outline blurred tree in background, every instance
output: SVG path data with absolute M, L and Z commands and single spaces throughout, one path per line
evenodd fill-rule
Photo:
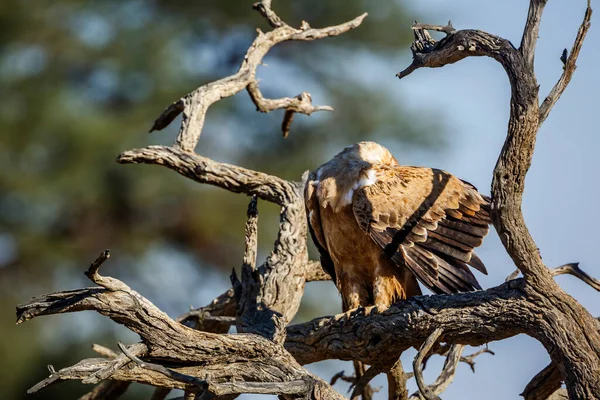
M 214 0 L 177 2 L 164 0 L 43 1 L 3 0 L 0 4 L 0 292 L 0 352 L 4 365 L 0 370 L 0 399 L 23 398 L 27 388 L 48 374 L 42 366 L 51 362 L 60 368 L 90 355 L 89 344 L 94 341 L 113 346 L 123 332 L 102 318 L 80 314 L 14 327 L 14 306 L 36 294 L 81 286 L 84 268 L 104 247 L 114 250 L 110 274 L 124 279 L 172 315 L 182 314 L 189 303 L 200 306 L 228 285 L 227 273 L 241 261 L 247 198 L 187 181 L 170 170 L 148 166 L 120 166 L 113 161 L 121 151 L 150 144 L 170 144 L 176 133 L 177 120 L 170 129 L 149 135 L 144 133 L 165 107 L 199 85 L 235 72 L 258 27 L 268 29 L 264 20 L 251 9 L 252 1 Z M 295 180 L 344 146 L 362 140 L 394 141 L 415 146 L 430 146 L 439 140 L 431 126 L 416 122 L 384 88 L 370 84 L 368 65 L 387 61 L 410 42 L 409 19 L 396 2 L 306 0 L 301 2 L 279 1 L 273 5 L 285 21 L 298 27 L 303 19 L 316 27 L 342 23 L 366 11 L 371 14 L 359 29 L 335 38 L 306 43 L 283 43 L 267 56 L 259 74 L 264 95 L 271 97 L 293 96 L 305 90 L 311 93 L 315 103 L 333 105 L 335 112 L 296 117 L 288 140 L 280 137 L 281 112 L 259 115 L 245 93 L 216 104 L 211 110 L 197 152 L 215 159 Z M 261 204 L 261 255 L 269 252 L 277 227 L 277 208 Z M 74 398 L 92 387 L 70 382 L 40 393 L 35 398 Z M 392 83 L 395 70 L 391 68 L 387 80 Z M 135 398 L 135 391 L 124 398 Z

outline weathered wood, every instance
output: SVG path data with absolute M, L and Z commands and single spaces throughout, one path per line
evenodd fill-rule
M 259 91 L 256 76 L 256 69 L 262 62 L 263 57 L 276 45 L 285 41 L 310 41 L 339 35 L 356 28 L 361 24 L 367 14 L 363 14 L 352 20 L 342 24 L 319 29 L 311 28 L 305 21 L 298 30 L 284 23 L 271 8 L 270 1 L 263 0 L 255 5 L 256 9 L 266 18 L 274 29 L 266 33 L 259 30 L 257 36 L 247 51 L 239 70 L 235 74 L 202 86 L 191 92 L 172 104 L 156 119 L 150 131 L 161 130 L 170 124 L 178 115 L 182 113 L 182 122 L 175 145 L 185 151 L 193 152 L 201 135 L 207 111 L 211 105 L 224 98 L 232 96 L 247 88 L 251 98 L 260 112 L 268 112 L 280 108 L 296 113 L 310 114 L 317 111 L 332 110 L 330 106 L 313 106 L 309 93 L 303 93 L 293 98 L 273 99 L 265 99 Z
M 452 32 L 435 44 L 428 43 L 423 51 L 415 50 L 412 64 L 397 75 L 401 79 L 421 67 L 441 67 L 471 56 L 488 56 L 499 62 L 505 68 L 511 87 L 510 113 L 507 136 L 493 173 L 492 190 L 492 219 L 499 236 L 512 260 L 525 277 L 528 297 L 540 306 L 540 311 L 545 317 L 530 334 L 543 344 L 560 369 L 572 399 L 591 399 L 600 398 L 600 334 L 597 322 L 581 305 L 568 295 L 553 281 L 551 273 L 544 264 L 538 249 L 526 226 L 521 210 L 526 174 L 531 164 L 536 138 L 540 124 L 547 115 L 551 106 L 557 101 L 569 80 L 585 35 L 590 26 L 591 10 L 589 3 L 570 57 L 562 77 L 541 110 L 538 95 L 538 85 L 534 72 L 534 54 L 542 13 L 546 0 L 531 0 L 529 12 L 521 46 L 518 50 L 507 40 L 485 32 L 474 30 L 464 30 Z

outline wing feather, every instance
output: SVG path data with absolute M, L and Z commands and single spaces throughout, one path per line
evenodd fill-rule
M 328 251 L 321 223 L 320 208 L 316 191 L 318 181 L 314 173 L 309 175 L 304 194 L 305 198 L 305 204 L 309 231 L 312 239 L 320 255 L 321 264 L 324 270 L 331 276 L 333 281 L 337 283 L 334 264 L 332 259 Z
M 489 229 L 490 218 L 489 198 L 479 194 L 474 186 L 440 170 L 426 168 L 395 166 L 374 166 L 377 179 L 375 184 L 357 190 L 353 199 L 353 210 L 359 226 L 385 251 L 398 266 L 407 267 L 423 284 L 436 293 L 450 293 L 482 289 L 468 266 L 487 274 L 485 266 L 472 250 L 481 244 Z

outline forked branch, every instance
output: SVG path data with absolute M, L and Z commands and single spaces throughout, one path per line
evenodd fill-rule
M 590 0 L 587 0 L 587 6 L 582 24 L 579 28 L 573 45 L 568 55 L 564 61 L 563 72 L 560 78 L 543 102 L 540 107 L 540 112 L 539 121 L 540 125 L 545 121 L 555 103 L 556 103 L 568 85 L 576 68 L 576 62 L 583 44 L 584 40 L 591 25 L 591 20 L 592 12 Z
M 531 164 L 536 138 L 540 125 L 564 90 L 573 73 L 576 60 L 590 25 L 591 11 L 589 2 L 570 55 L 564 60 L 565 66 L 562 77 L 541 106 L 538 97 L 538 85 L 534 71 L 534 57 L 541 19 L 546 0 L 531 0 L 521 45 L 518 50 L 506 39 L 478 30 L 447 31 L 447 36 L 436 43 L 423 29 L 415 29 L 416 42 L 410 47 L 413 51 L 413 62 L 397 76 L 402 79 L 421 67 L 441 67 L 471 56 L 488 56 L 499 62 L 507 73 L 511 87 L 510 114 L 507 136 L 494 171 L 492 185 L 492 219 L 497 232 L 508 253 L 525 278 L 525 290 L 533 301 L 543 305 L 543 314 L 551 315 L 533 335 L 542 342 L 556 364 L 564 366 L 565 379 L 570 397 L 580 399 L 596 398 L 600 390 L 600 383 L 597 379 L 597 367 L 600 363 L 600 334 L 596 320 L 579 303 L 562 291 L 552 278 L 552 273 L 544 264 L 538 249 L 525 223 L 521 209 L 526 175 Z M 588 282 L 592 282 L 573 268 L 567 270 Z
M 312 396 L 316 390 L 323 394 L 324 398 L 342 398 L 329 385 L 309 373 L 297 363 L 291 355 L 280 346 L 257 335 L 217 335 L 191 329 L 170 319 L 150 302 L 117 279 L 99 275 L 98 269 L 101 262 L 94 262 L 87 271 L 89 278 L 106 286 L 52 294 L 36 298 L 17 308 L 18 324 L 37 316 L 94 309 L 142 336 L 143 342 L 128 348 L 121 346 L 123 354 L 116 357 L 84 360 L 73 366 L 56 371 L 52 367 L 50 377 L 31 388 L 29 392 L 35 392 L 57 381 L 68 379 L 77 379 L 91 384 L 103 379 L 131 382 L 140 382 L 159 387 L 204 390 L 218 396 L 245 393 L 282 394 L 304 394 Z M 169 359 L 169 368 L 151 361 Z M 108 252 L 103 252 L 97 261 L 107 258 Z M 123 368 L 132 360 L 137 366 Z
M 358 27 L 366 16 L 365 14 L 343 24 L 319 29 L 311 28 L 305 21 L 300 28 L 294 28 L 283 22 L 271 8 L 271 0 L 264 0 L 254 4 L 254 8 L 262 14 L 274 29 L 268 32 L 264 33 L 259 30 L 257 36 L 245 54 L 243 61 L 237 73 L 214 82 L 202 86 L 190 93 L 171 105 L 156 119 L 150 131 L 161 130 L 170 124 L 179 114 L 183 114 L 182 122 L 176 142 L 176 146 L 187 152 L 193 152 L 197 144 L 203 128 L 206 114 L 210 106 L 221 99 L 232 96 L 246 88 L 259 111 L 266 112 L 281 108 L 287 111 L 287 119 L 291 120 L 290 113 L 303 113 L 309 115 L 313 112 L 332 109 L 326 106 L 313 106 L 311 97 L 307 93 L 303 93 L 294 98 L 287 98 L 276 100 L 265 99 L 259 91 L 256 76 L 256 70 L 270 49 L 281 42 L 293 40 L 298 41 L 310 41 L 338 35 Z M 289 131 L 289 124 L 284 124 L 284 137 Z
M 446 357 L 441 373 L 433 384 L 428 386 L 426 390 L 430 397 L 424 396 L 427 399 L 436 399 L 439 394 L 446 390 L 447 387 L 451 384 L 454 379 L 457 366 L 462 359 L 461 355 L 464 348 L 464 345 L 452 345 Z M 423 392 L 415 392 L 409 398 L 409 400 L 421 400 L 420 394 L 423 395 Z M 417 375 L 415 370 L 415 376 L 423 382 L 422 371 Z

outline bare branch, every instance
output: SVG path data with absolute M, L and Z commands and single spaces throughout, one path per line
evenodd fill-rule
M 387 373 L 388 389 L 388 398 L 395 400 L 403 400 L 408 398 L 408 390 L 406 384 L 409 378 L 409 374 L 405 373 L 400 358 L 394 365 Z
M 444 339 L 450 343 L 478 346 L 493 341 L 511 337 L 520 333 L 536 333 L 535 322 L 541 316 L 535 313 L 540 311 L 537 304 L 529 303 L 522 279 L 517 279 L 488 290 L 462 294 L 414 297 L 395 304 L 384 312 L 379 313 L 374 310 L 359 309 L 349 314 L 342 314 L 332 317 L 319 318 L 306 323 L 288 326 L 285 346 L 301 364 L 313 363 L 327 359 L 358 360 L 371 365 L 379 363 L 386 358 L 397 358 L 406 350 L 412 347 L 418 348 L 437 327 L 445 327 Z
M 230 289 L 216 298 L 207 306 L 196 309 L 192 309 L 188 312 L 183 314 L 176 319 L 178 321 L 189 327 L 203 331 L 219 333 L 226 333 L 231 324 L 235 324 L 236 304 L 233 289 Z M 319 261 L 309 261 L 304 268 L 306 282 L 321 281 L 327 281 L 331 280 L 330 275 L 325 272 Z
M 359 378 L 357 375 L 357 379 L 354 383 L 354 388 L 351 395 L 351 399 L 354 400 L 358 399 L 360 397 L 365 398 L 365 389 L 367 392 L 366 397 L 371 397 L 375 390 L 369 387 L 369 383 L 373 378 L 387 369 L 379 366 L 372 366 L 363 373 Z
M 523 273 L 525 285 L 523 289 L 531 298 L 532 303 L 543 304 L 541 314 L 550 315 L 532 335 L 541 341 L 557 365 L 565 365 L 565 379 L 570 397 L 581 399 L 592 398 L 595 393 L 600 393 L 600 381 L 595 380 L 594 366 L 600 364 L 600 334 L 597 323 L 584 307 L 562 291 L 553 279 L 549 269 L 544 265 L 539 250 L 526 225 L 521 209 L 526 175 L 531 164 L 541 118 L 537 82 L 533 68 L 534 52 L 544 0 L 532 0 L 520 50 L 515 49 L 509 41 L 489 33 L 473 30 L 462 30 L 454 32 L 438 42 L 431 43 L 423 34 L 416 39 L 422 43 L 413 44 L 413 60 L 410 66 L 398 74 L 401 79 L 420 67 L 439 67 L 456 62 L 468 56 L 488 56 L 501 63 L 507 74 L 511 87 L 510 114 L 506 139 L 494 170 L 491 193 L 492 199 L 491 216 L 497 232 L 507 252 L 519 270 Z
M 149 133 L 166 128 L 176 117 L 184 111 L 184 100 L 180 99 L 167 107 L 155 121 L 149 131 Z
M 550 269 L 551 276 L 557 276 L 565 274 L 569 274 L 574 276 L 578 278 L 596 290 L 600 292 L 600 280 L 597 279 L 591 276 L 581 269 L 578 262 L 566 264 Z M 517 269 L 506 278 L 506 282 L 516 278 L 519 274 L 521 272 Z
M 421 365 L 425 356 L 443 332 L 443 328 L 437 328 L 423 343 L 418 352 L 413 362 L 413 369 L 420 394 L 427 400 L 441 400 L 431 388 L 427 386 L 423 378 Z
M 176 320 L 185 325 L 198 330 L 217 333 L 227 333 L 231 324 L 227 321 L 221 321 L 210 318 L 232 318 L 235 325 L 236 305 L 233 288 L 225 292 L 216 298 L 207 306 L 196 309 L 192 309 L 188 312 L 181 315 Z
M 436 396 L 446 390 L 447 388 L 453 380 L 456 372 L 456 368 L 459 362 L 462 358 L 461 356 L 464 346 L 462 345 L 451 345 L 443 367 L 442 371 L 436 380 L 432 385 L 428 386 L 430 393 Z M 410 396 L 409 400 L 421 400 L 419 392 L 415 392 Z M 416 372 L 414 376 L 417 376 Z
M 268 338 L 281 345 L 285 335 L 285 324 L 282 320 L 283 315 L 261 305 L 262 300 L 261 291 L 261 272 L 256 269 L 257 235 L 257 228 L 258 216 L 256 195 L 252 197 L 247 210 L 247 221 L 245 231 L 245 240 L 246 248 L 242 268 L 242 279 L 240 283 L 234 271 L 232 271 L 232 282 L 237 303 L 237 319 L 236 323 L 237 331 L 241 333 L 256 333 Z M 263 273 L 265 273 L 265 266 L 263 266 Z
M 494 58 L 504 64 L 508 64 L 508 61 L 503 59 L 505 57 L 513 58 L 516 51 L 509 41 L 494 35 L 485 32 L 474 30 L 461 30 L 453 32 L 446 37 L 437 42 L 426 36 L 417 36 L 417 40 L 411 47 L 413 50 L 413 60 L 410 66 L 396 75 L 400 79 L 404 78 L 417 69 L 425 67 L 430 68 L 435 68 L 440 67 L 457 62 L 467 57 L 476 56 L 488 56 Z M 415 32 L 419 31 L 418 27 Z
M 283 138 L 287 138 L 289 134 L 295 113 L 294 111 L 290 110 L 286 110 L 284 114 L 284 116 L 281 127 L 282 133 Z
M 539 116 L 540 125 L 545 121 L 555 103 L 557 102 L 569 83 L 576 68 L 576 62 L 585 38 L 591 25 L 592 8 L 591 10 L 590 0 L 587 0 L 587 6 L 583 21 L 578 31 L 575 41 L 569 54 L 564 63 L 563 72 L 560 78 L 543 102 L 540 107 Z
M 454 345 L 440 343 L 436 343 L 425 357 L 423 361 L 423 369 L 425 369 L 429 358 L 434 355 L 447 356 Z M 487 346 L 468 356 L 461 356 L 459 361 L 465 363 L 469 365 L 473 373 L 475 372 L 475 363 L 474 359 L 478 356 L 485 353 L 496 355 L 493 351 L 489 350 Z
M 580 269 L 578 262 L 567 264 L 551 269 L 552 276 L 556 276 L 564 274 L 569 274 L 578 278 L 596 290 L 600 292 L 600 280 L 592 277 L 584 271 Z
M 475 363 L 474 359 L 478 356 L 485 353 L 493 355 L 495 355 L 495 353 L 491 350 L 489 348 L 485 347 L 470 355 L 460 357 L 460 361 L 463 362 L 467 363 L 470 367 L 473 373 L 475 373 Z
M 167 167 L 190 179 L 202 183 L 220 187 L 236 193 L 244 193 L 250 195 L 256 195 L 260 198 L 280 205 L 287 204 L 296 196 L 297 189 L 292 183 L 277 177 L 224 163 L 220 163 L 207 158 L 174 147 L 158 146 L 150 146 L 145 148 L 126 151 L 117 157 L 117 162 L 124 164 L 135 164 L 140 163 L 162 165 Z
M 519 50 L 524 58 L 527 68 L 533 71 L 535 50 L 536 45 L 539 34 L 539 28 L 543 11 L 548 0 L 531 0 L 525 27 L 522 38 L 521 45 Z
M 546 400 L 561 387 L 562 379 L 563 379 L 559 369 L 555 363 L 551 363 L 537 374 L 527 385 L 524 390 L 520 395 L 526 400 Z
M 129 350 L 121 346 L 126 358 L 121 355 L 111 359 L 87 359 L 73 366 L 56 371 L 51 367 L 51 376 L 29 390 L 35 392 L 59 380 L 77 379 L 92 383 L 104 378 L 120 381 L 133 381 L 150 384 L 154 386 L 185 389 L 190 385 L 207 390 L 219 396 L 242 393 L 299 394 L 319 393 L 326 398 L 339 399 L 340 395 L 324 382 L 301 367 L 288 352 L 281 347 L 257 335 L 218 335 L 197 331 L 175 322 L 146 299 L 115 278 L 100 276 L 97 267 L 92 267 L 87 276 L 106 286 L 51 294 L 33 299 L 17 309 L 17 324 L 37 316 L 94 309 L 142 336 L 144 344 L 135 345 Z M 169 360 L 170 367 L 148 361 L 140 361 L 136 354 L 144 354 L 148 360 Z M 121 368 L 132 359 L 139 364 L 137 368 Z
M 359 360 L 353 360 L 353 367 L 355 372 L 353 381 L 348 392 L 352 391 L 351 397 L 355 397 L 356 395 L 360 395 L 363 400 L 372 400 L 374 392 L 374 390 L 371 386 L 368 381 L 365 381 L 365 377 L 367 370 L 367 366 Z M 360 385 L 358 392 L 356 389 L 356 385 Z M 370 371 L 374 373 L 374 370 Z
M 118 356 L 118 353 L 114 352 L 113 350 L 101 345 L 95 344 L 92 345 L 92 350 L 93 350 L 97 353 L 107 358 L 114 358 Z
M 130 359 L 128 353 L 137 356 L 142 356 L 147 353 L 147 346 L 143 344 L 139 343 L 130 346 L 126 353 L 120 354 L 112 358 L 112 362 L 105 367 L 95 372 L 82 380 L 82 383 L 87 384 L 91 383 L 94 384 L 109 378 L 114 372 L 129 363 Z
M 258 85 L 258 81 L 253 81 L 247 85 L 247 90 L 258 111 L 265 113 L 278 109 L 286 109 L 282 126 L 283 138 L 288 136 L 294 113 L 300 113 L 310 115 L 314 112 L 321 111 L 333 111 L 333 108 L 329 106 L 312 106 L 312 98 L 310 94 L 305 91 L 293 98 L 267 99 L 263 97 Z
M 345 371 L 340 371 L 333 376 L 330 381 L 330 385 L 334 385 L 338 380 L 341 380 L 350 383 L 354 383 L 356 379 L 356 377 L 352 375 L 353 376 L 349 376 L 345 375 Z
M 273 28 L 277 28 L 283 26 L 287 26 L 287 24 L 281 20 L 281 18 L 275 14 L 275 13 L 271 8 L 271 0 L 263 0 L 253 4 L 253 8 L 259 12 L 269 23 Z
M 102 281 L 102 279 L 97 273 L 100 267 L 110 256 L 110 250 L 107 249 L 98 256 L 94 262 L 90 266 L 87 272 L 85 273 L 87 277 L 95 283 Z
M 514 271 L 509 275 L 507 277 L 505 280 L 505 282 L 508 282 L 517 278 L 519 275 L 521 271 L 518 269 L 517 269 Z
M 440 25 L 424 24 L 418 23 L 414 23 L 411 28 L 414 30 L 430 30 L 442 32 L 448 35 L 456 31 L 454 27 L 452 26 L 452 22 L 448 20 L 448 24 L 444 26 Z
M 202 86 L 190 93 L 171 105 L 158 117 L 150 131 L 165 128 L 178 114 L 183 113 L 182 122 L 176 142 L 176 146 L 187 152 L 192 152 L 197 144 L 204 125 L 206 113 L 210 106 L 221 99 L 232 96 L 252 84 L 256 84 L 256 69 L 262 63 L 262 59 L 272 47 L 282 42 L 290 40 L 310 41 L 338 35 L 358 27 L 366 16 L 365 14 L 343 24 L 319 29 L 311 28 L 306 22 L 298 29 L 293 28 L 283 22 L 271 8 L 270 1 L 262 1 L 253 5 L 268 21 L 275 30 L 265 33 L 258 31 L 258 35 L 249 48 L 237 73 Z M 284 99 L 280 105 L 289 110 L 302 113 L 318 111 L 305 100 Z M 265 103 L 265 111 L 271 111 L 276 104 L 263 99 Z M 297 107 L 292 110 L 287 107 Z
M 145 362 L 140 359 L 134 354 L 129 351 L 123 344 L 119 342 L 118 345 L 121 350 L 126 357 L 137 364 L 141 368 L 157 372 L 176 381 L 184 383 L 187 385 L 195 386 L 203 390 L 208 390 L 209 386 L 207 382 L 198 378 L 177 372 L 161 365 Z
M 116 399 L 126 392 L 130 384 L 129 382 L 109 380 L 105 380 L 96 385 L 92 390 L 79 398 L 79 400 L 111 400 Z M 119 356 L 119 354 L 104 346 L 96 344 L 92 344 L 92 349 L 99 354 L 107 358 L 115 358 Z

